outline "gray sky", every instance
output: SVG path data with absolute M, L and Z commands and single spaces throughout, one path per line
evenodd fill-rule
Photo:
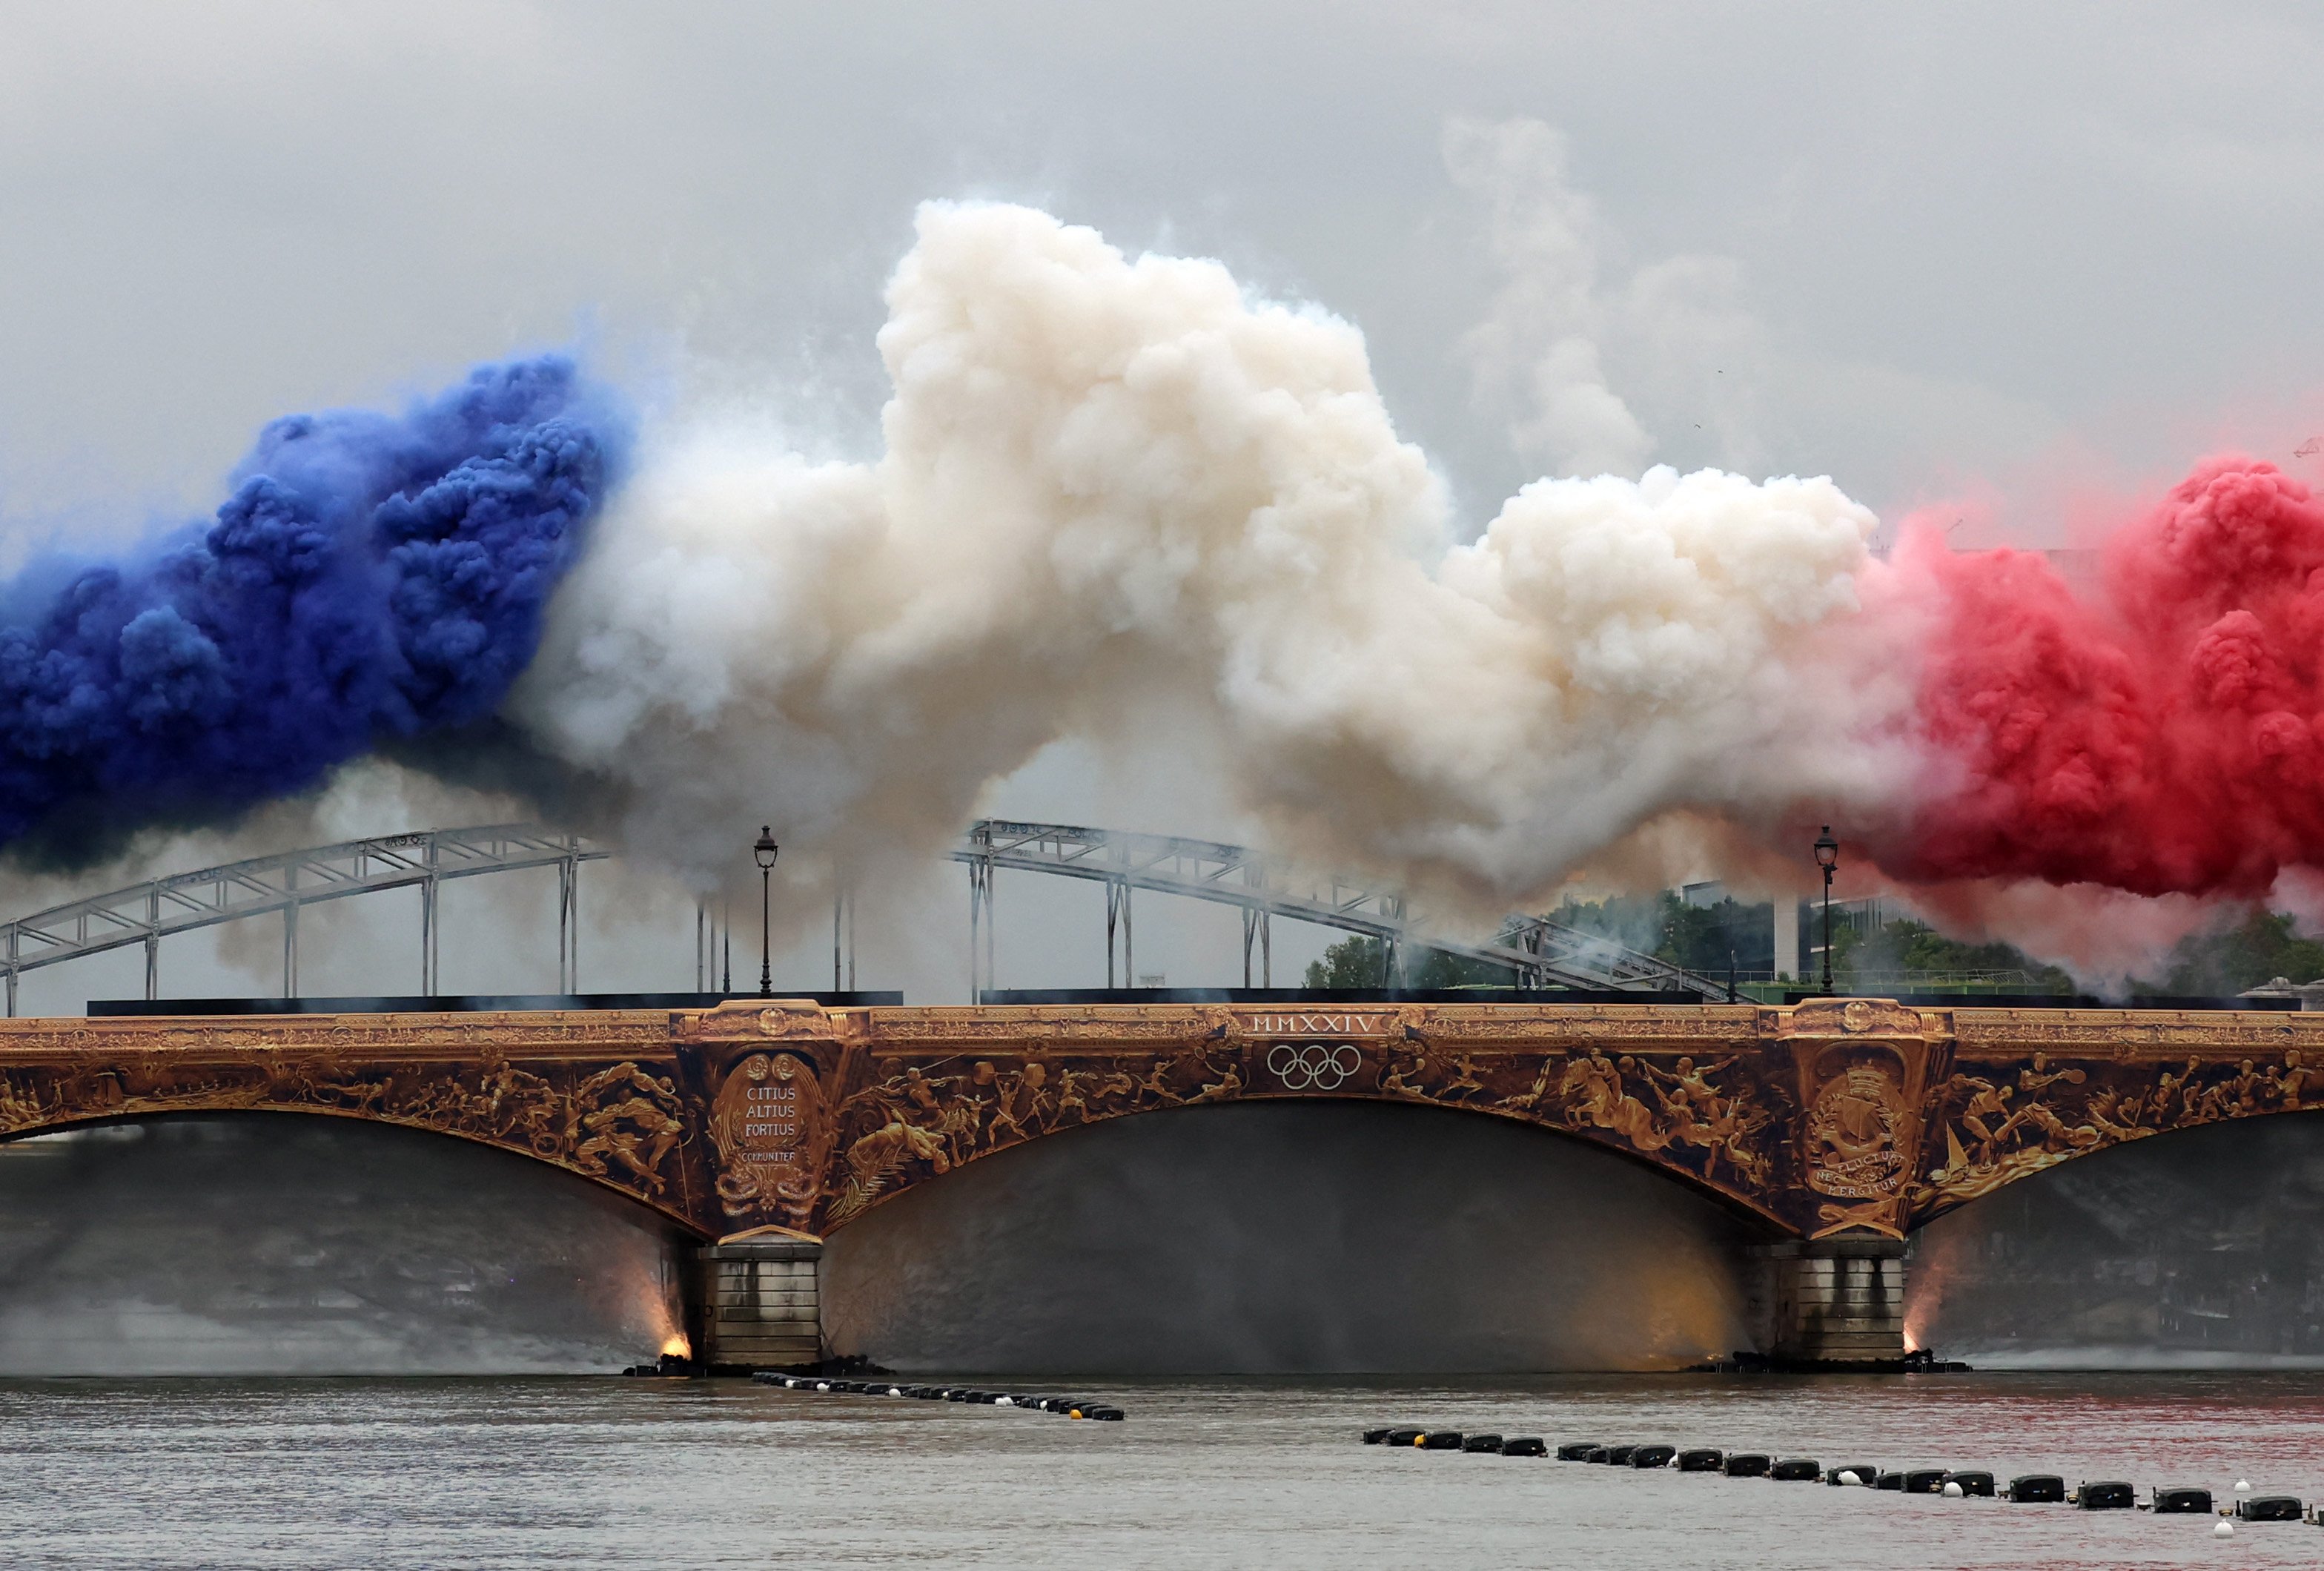
M 1829 475 L 1883 513 L 1965 486 L 2034 499 L 2008 513 L 2031 536 L 2061 476 L 2121 485 L 2169 475 L 2220 440 L 2281 458 L 2323 421 L 2324 317 L 2311 273 L 2324 235 L 2324 11 L 2293 5 L 435 5 L 0 6 L 0 556 L 62 531 L 93 543 L 216 503 L 219 478 L 266 418 L 316 404 L 392 401 L 503 352 L 577 341 L 647 400 L 733 375 L 796 385 L 798 417 L 837 447 L 862 449 L 881 393 L 872 346 L 881 285 L 922 198 L 971 195 L 1036 201 L 1127 245 L 1219 254 L 1266 292 L 1312 299 L 1362 326 L 1398 422 L 1435 456 L 1476 524 L 1544 461 L 1509 436 L 1525 413 L 1480 378 L 1479 342 L 1535 266 L 1559 265 L 1565 331 L 1587 337 L 1660 460 Z M 1497 243 L 1490 193 L 1447 166 L 1448 127 L 1521 119 L 1563 134 L 1568 163 L 1552 200 L 1582 251 L 1559 261 Z M 1078 762 L 1052 761 L 992 805 L 1025 815 L 1168 812 Z M 1234 928 L 1222 939 L 1151 940 L 1176 981 L 1217 980 Z M 1084 961 L 1032 938 L 1010 982 L 1087 981 Z M 957 976 L 951 959 L 899 938 L 898 975 Z

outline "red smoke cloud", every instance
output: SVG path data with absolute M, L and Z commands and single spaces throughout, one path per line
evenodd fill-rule
M 2205 460 L 2148 515 L 2116 533 L 2105 550 L 2101 588 L 2080 596 L 2042 555 L 2012 550 L 1952 554 L 1934 530 L 1909 529 L 1868 609 L 1926 617 L 1932 628 L 1911 725 L 1941 766 L 1907 820 L 1870 833 L 1878 861 L 1894 874 L 1916 882 L 2015 876 L 2101 883 L 2140 893 L 2264 894 L 2285 864 L 2324 864 L 2324 510 L 2303 485 L 2259 460 L 2233 457 Z

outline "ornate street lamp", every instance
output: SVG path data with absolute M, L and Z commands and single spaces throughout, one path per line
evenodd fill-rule
M 1820 836 L 1813 844 L 1813 854 L 1823 875 L 1823 990 L 1827 995 L 1833 993 L 1831 916 L 1831 886 L 1838 862 L 1839 844 L 1832 836 L 1830 826 L 1825 825 Z
M 762 826 L 761 833 L 753 846 L 754 858 L 762 874 L 762 956 L 761 997 L 771 996 L 771 983 L 770 934 L 770 873 L 779 854 L 779 846 L 772 837 L 770 826 Z

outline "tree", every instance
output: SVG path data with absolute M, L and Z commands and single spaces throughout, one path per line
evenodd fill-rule
M 1377 989 L 1385 985 L 1383 945 L 1379 939 L 1361 935 L 1352 935 L 1328 947 L 1321 959 L 1309 963 L 1303 981 L 1310 989 Z
M 1518 979 L 1511 970 L 1488 963 L 1429 948 L 1412 970 L 1409 984 L 1414 990 L 1443 990 L 1475 987 L 1515 987 Z
M 1662 938 L 1653 951 L 1658 957 L 1703 975 L 1716 976 L 1732 966 L 1744 975 L 1772 975 L 1774 962 L 1774 907 L 1767 902 L 1746 905 L 1729 897 L 1706 906 L 1692 905 L 1677 893 L 1666 891 L 1662 898 Z
M 1611 939 L 1631 948 L 1653 952 L 1665 942 L 1669 902 L 1684 903 L 1666 891 L 1658 895 L 1637 897 L 1614 896 L 1600 901 L 1580 901 L 1569 899 L 1549 914 L 1549 919 L 1563 926 Z
M 2077 990 L 2071 976 L 2061 969 L 2038 961 L 2006 943 L 1973 944 L 1948 938 L 1921 921 L 1897 918 L 1868 933 L 1835 925 L 1833 966 L 1836 975 L 1850 977 L 1910 978 L 1969 972 L 2022 972 L 2026 990 L 2039 993 L 2070 993 Z
M 1374 990 L 1393 984 L 1386 977 L 1382 940 L 1361 935 L 1352 935 L 1327 947 L 1322 959 L 1309 964 L 1305 973 L 1304 984 L 1312 989 Z M 1508 987 L 1516 981 L 1509 970 L 1430 948 L 1416 959 L 1407 958 L 1407 978 L 1400 984 L 1415 991 L 1480 986 Z
M 2188 936 L 2174 947 L 2164 976 L 2158 982 L 2133 981 L 2134 993 L 2183 996 L 2228 996 L 2282 976 L 2297 983 L 2324 977 L 2324 944 L 2298 935 L 2292 915 L 2255 910 L 2243 922 L 2232 927 Z

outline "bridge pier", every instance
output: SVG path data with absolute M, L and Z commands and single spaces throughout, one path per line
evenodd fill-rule
M 695 1350 L 697 1363 L 714 1367 L 790 1368 L 817 1363 L 823 1356 L 819 1311 L 819 1266 L 823 1247 L 819 1240 L 793 1236 L 729 1239 L 697 1250 L 701 1326 Z
M 1906 1243 L 1901 1239 L 1860 1235 L 1777 1243 L 1755 1249 L 1766 1272 L 1766 1302 L 1772 1323 L 1766 1346 L 1768 1355 L 1781 1363 L 1825 1364 L 1891 1363 L 1904 1358 L 1904 1326 Z

